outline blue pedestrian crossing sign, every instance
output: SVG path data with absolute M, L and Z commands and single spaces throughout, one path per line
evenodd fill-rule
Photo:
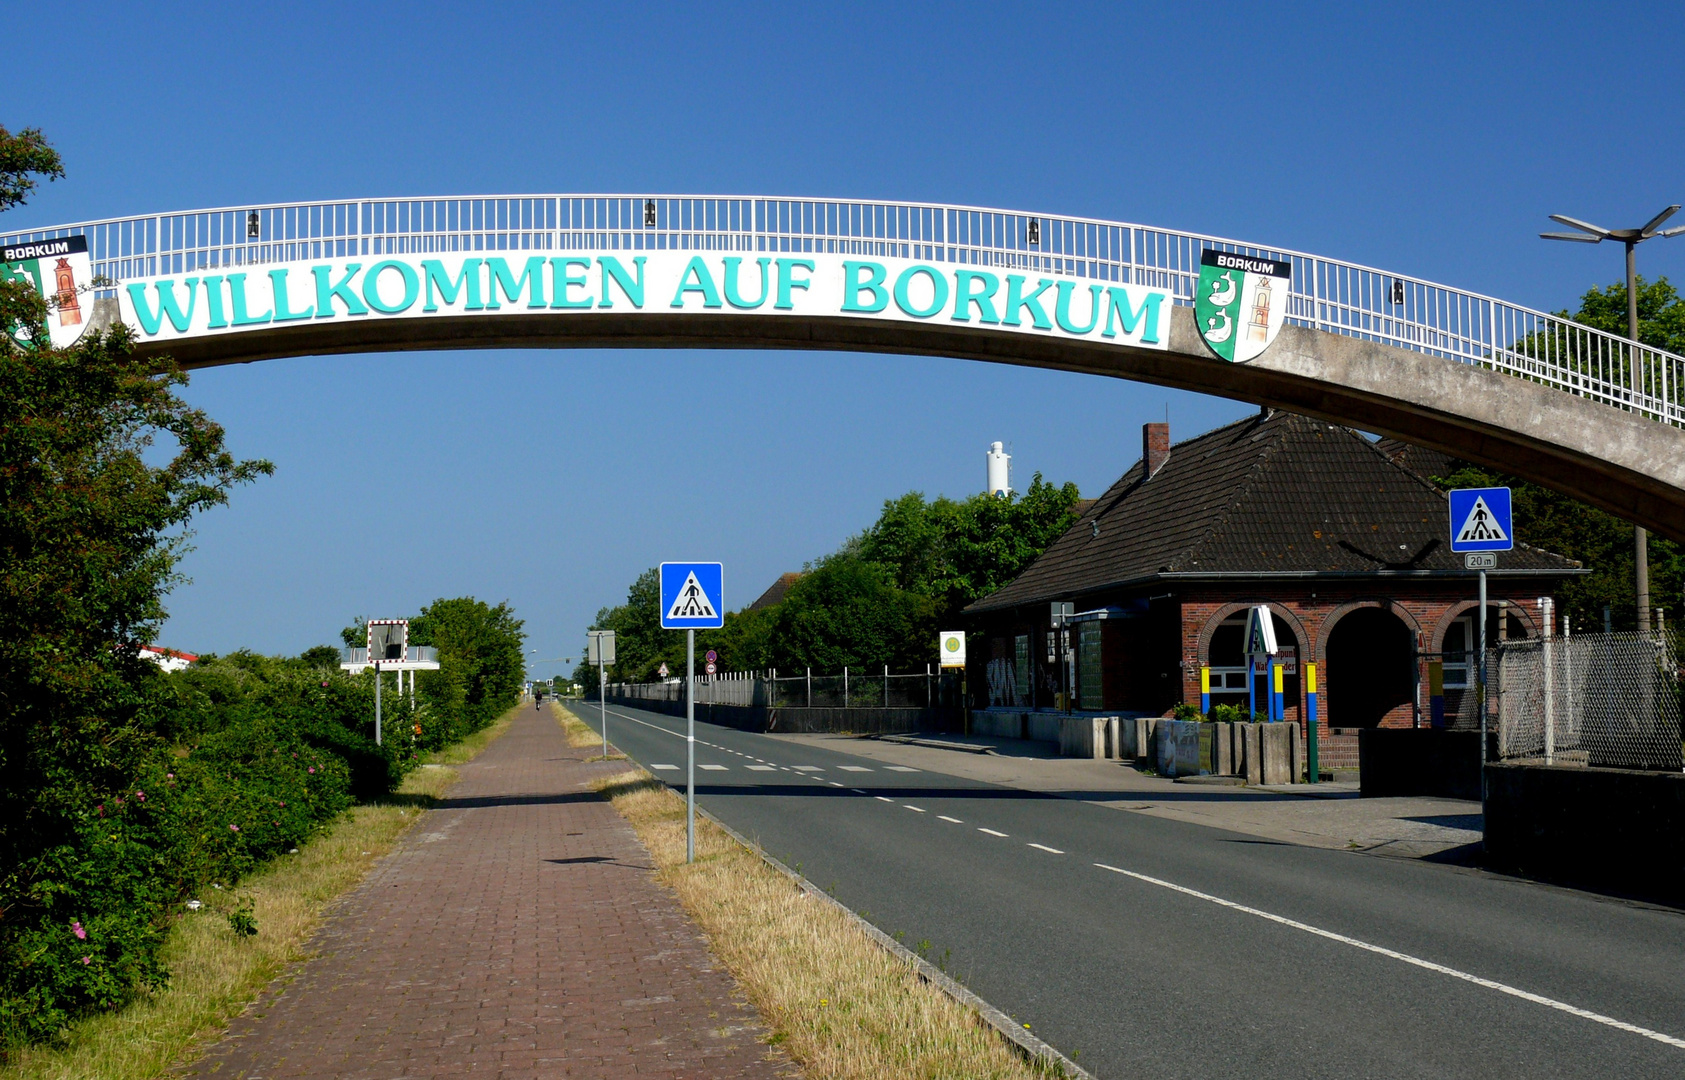
M 1459 489 L 1449 492 L 1451 546 L 1452 552 L 1491 552 L 1513 550 L 1513 536 L 1511 490 L 1506 487 Z
M 660 565 L 661 625 L 664 629 L 710 629 L 723 627 L 723 564 L 716 562 L 664 562 Z

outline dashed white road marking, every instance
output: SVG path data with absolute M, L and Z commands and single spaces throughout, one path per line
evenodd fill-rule
M 959 819 L 944 815 L 938 815 L 939 819 L 950 823 L 963 824 L 964 822 L 960 819 Z
M 776 767 L 768 765 L 750 765 L 745 767 L 752 771 L 776 771 Z
M 864 789 L 852 788 L 850 790 L 854 793 L 865 795 L 867 793 Z
M 905 766 L 890 765 L 892 766 L 885 766 L 886 771 L 891 771 L 907 773 L 918 772 L 922 770 Z
M 700 769 L 712 771 L 725 771 L 729 768 L 725 765 L 711 764 L 702 764 L 697 766 Z
M 1051 854 L 1064 854 L 1064 851 L 1041 844 L 1032 842 L 1027 845 L 1029 846 Z
M 926 813 L 927 811 L 922 808 L 909 804 L 903 804 L 904 807 L 910 810 L 920 813 Z
M 838 767 L 840 771 L 857 772 L 865 772 L 874 771 L 870 768 L 861 766 L 844 765 Z
M 989 835 L 997 837 L 1007 837 L 1009 834 L 986 828 L 981 827 L 977 830 Z
M 882 796 L 878 796 L 876 797 L 879 801 L 883 801 L 888 803 L 892 803 L 895 801 L 893 799 L 888 797 Z
M 678 770 L 679 766 L 675 764 L 658 763 L 651 766 L 652 769 L 659 770 Z
M 1685 1050 L 1685 1039 L 1665 1034 L 1424 959 L 1367 942 L 1140 873 L 1105 864 L 1095 863 L 1096 867 L 1298 930 L 1326 939 L 1502 993 L 1520 999 Z
M 803 772 L 823 771 L 823 767 L 808 765 L 801 766 L 793 766 L 794 771 Z
M 832 786 L 841 788 L 846 786 L 840 782 L 832 781 L 828 781 Z

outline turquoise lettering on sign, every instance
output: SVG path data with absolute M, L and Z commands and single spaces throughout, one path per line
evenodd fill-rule
M 807 292 L 811 283 L 811 279 L 794 277 L 793 271 L 797 268 L 805 269 L 810 275 L 816 267 L 812 260 L 802 259 L 781 258 L 776 261 L 778 282 L 775 309 L 788 310 L 793 307 L 791 292 L 795 287 Z
M 153 286 L 159 301 L 158 310 L 151 310 L 147 305 L 145 284 L 132 284 L 128 286 L 129 294 L 144 333 L 150 336 L 158 334 L 165 316 L 177 332 L 186 332 L 190 327 L 196 301 L 198 277 L 191 277 L 184 280 L 188 293 L 188 304 L 184 313 L 178 305 L 175 293 L 175 281 L 168 279 L 156 282 Z
M 1108 305 L 1105 329 L 1101 336 L 1108 338 L 1115 337 L 1113 315 L 1117 316 L 1124 335 L 1133 334 L 1145 316 L 1146 326 L 1141 338 L 1142 344 L 1157 344 L 1159 340 L 1160 308 L 1164 297 L 1163 293 L 1153 292 L 1144 297 L 1140 311 L 1132 311 L 1126 289 L 1114 286 L 1108 289 Z
M 723 260 L 724 266 L 724 289 L 726 301 L 733 307 L 740 309 L 755 309 L 763 305 L 768 295 L 768 268 L 772 259 L 763 256 L 756 260 L 760 274 L 760 282 L 758 298 L 752 302 L 747 301 L 741 297 L 738 287 L 739 268 L 742 261 L 741 257 L 728 257 Z
M 551 258 L 552 276 L 554 280 L 552 308 L 561 309 L 590 308 L 594 300 L 588 295 L 579 299 L 570 298 L 568 291 L 572 288 L 588 288 L 589 283 L 585 275 L 591 263 L 591 258 L 580 256 Z M 576 277 L 570 272 L 576 267 L 581 268 L 581 275 Z
M 420 282 L 416 271 L 406 263 L 395 260 L 385 260 L 374 265 L 364 277 L 363 296 L 369 307 L 384 314 L 395 314 L 400 313 L 412 306 L 418 297 L 420 289 Z M 379 281 L 382 274 L 389 270 L 396 270 L 400 275 L 404 288 L 403 298 L 398 304 L 387 305 L 379 292 Z
M 453 281 L 439 260 L 424 260 L 421 264 L 426 283 L 426 300 L 423 310 L 430 313 L 439 309 L 434 297 L 434 286 L 438 287 L 438 294 L 445 304 L 455 304 L 459 295 L 466 291 L 465 311 L 483 310 L 484 306 L 481 295 L 481 258 L 464 259 L 458 277 Z
M 1022 290 L 1026 280 L 1024 276 L 1014 274 L 1007 277 L 1007 294 L 1004 306 L 1003 324 L 1014 327 L 1021 326 L 1020 309 L 1026 308 L 1031 312 L 1033 328 L 1044 330 L 1052 330 L 1052 325 L 1040 300 L 1041 295 L 1054 285 L 1052 281 L 1044 278 L 1040 280 L 1036 289 L 1027 296 L 1023 295 Z
M 631 277 L 616 257 L 600 256 L 598 260 L 602 278 L 601 298 L 598 307 L 609 308 L 613 306 L 609 288 L 611 278 L 619 287 L 627 299 L 637 308 L 643 308 L 645 295 L 644 268 L 646 257 L 635 257 L 636 281 Z
M 330 284 L 332 267 L 325 265 L 312 266 L 317 288 L 316 318 L 334 318 L 333 302 L 336 298 L 345 306 L 347 315 L 367 315 L 369 310 L 349 284 L 361 268 L 361 263 L 347 263 L 344 275 L 337 284 Z
M 683 308 L 686 292 L 699 292 L 703 295 L 704 308 L 712 309 L 722 307 L 722 302 L 712 277 L 702 257 L 694 255 L 687 264 L 676 292 L 670 306 L 674 308 Z
M 274 322 L 292 321 L 309 318 L 314 314 L 314 307 L 306 307 L 303 311 L 295 312 L 291 310 L 287 284 L 288 269 L 282 268 L 269 271 L 275 312 Z
M 1055 317 L 1060 329 L 1069 334 L 1078 335 L 1085 335 L 1093 330 L 1097 324 L 1101 313 L 1103 287 L 1099 285 L 1091 285 L 1091 317 L 1086 327 L 1078 327 L 1070 320 L 1070 303 L 1075 283 L 1070 281 L 1060 281 L 1057 286 L 1057 296 L 1055 310 Z
M 844 297 L 841 311 L 872 313 L 884 311 L 889 299 L 888 291 L 884 286 L 886 271 L 882 265 L 874 262 L 844 261 Z M 859 304 L 859 294 L 870 290 L 873 300 L 868 304 Z M 859 280 L 862 269 L 870 274 L 869 280 Z
M 223 277 L 219 275 L 209 275 L 202 280 L 207 301 L 208 315 L 207 329 L 225 329 L 228 324 L 224 312 L 222 290 Z
M 531 257 L 527 259 L 522 273 L 518 279 L 514 278 L 506 260 L 501 257 L 492 257 L 484 260 L 489 272 L 487 309 L 499 310 L 498 293 L 500 286 L 510 303 L 518 303 L 522 288 L 530 281 L 530 289 L 527 307 L 533 309 L 546 307 L 543 273 L 545 260 L 541 257 Z
M 952 320 L 966 322 L 970 320 L 970 309 L 973 304 L 977 307 L 980 323 L 997 325 L 1000 321 L 995 310 L 993 298 L 999 288 L 999 279 L 992 273 L 962 269 L 955 272 L 955 302 Z M 983 292 L 976 292 L 972 286 L 977 283 L 984 285 Z
M 244 271 L 228 275 L 227 279 L 229 284 L 231 304 L 233 313 L 232 326 L 258 325 L 271 322 L 272 312 L 265 311 L 261 316 L 249 316 L 245 285 L 247 275 Z
M 920 264 L 909 267 L 898 276 L 893 291 L 896 304 L 905 313 L 916 318 L 928 318 L 944 308 L 948 301 L 949 287 L 946 277 L 931 266 Z M 910 300 L 909 287 L 913 278 L 920 274 L 926 275 L 932 283 L 934 293 L 931 304 L 925 308 L 915 308 Z

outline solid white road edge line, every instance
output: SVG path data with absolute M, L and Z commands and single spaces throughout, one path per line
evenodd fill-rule
M 1281 916 L 1147 875 L 1105 864 L 1095 863 L 1096 867 L 1270 921 L 1320 937 L 1492 990 L 1510 996 L 1576 1016 L 1616 1029 L 1684 1049 L 1685 1039 L 1678 1038 L 1440 964 Z

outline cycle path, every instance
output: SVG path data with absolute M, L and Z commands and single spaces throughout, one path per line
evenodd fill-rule
M 768 1055 L 765 1029 L 671 894 L 655 881 L 650 856 L 627 823 L 587 784 L 624 763 L 585 763 L 591 751 L 571 749 L 551 713 L 528 707 L 477 759 L 460 768 L 462 778 L 350 895 L 335 905 L 307 949 L 313 955 L 276 981 L 187 1072 L 192 1076 L 247 1079 L 428 1077 L 759 1078 L 791 1075 L 791 1068 Z

